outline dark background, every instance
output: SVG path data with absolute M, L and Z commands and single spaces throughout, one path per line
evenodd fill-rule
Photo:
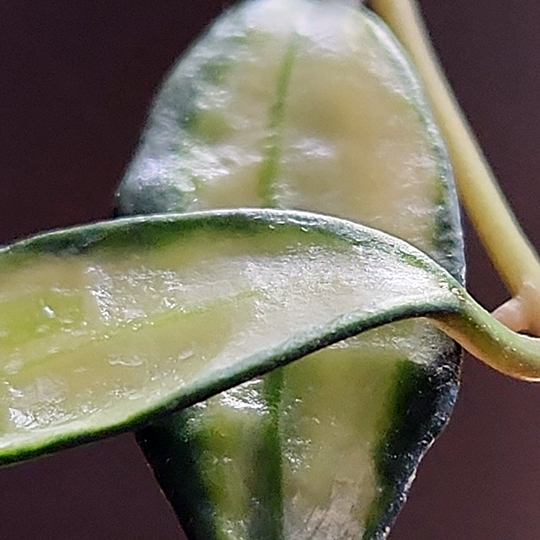
M 133 151 L 154 88 L 174 59 L 204 24 L 228 3 L 214 0 L 47 0 L 1 0 L 0 5 L 0 243 L 45 229 L 109 217 L 113 190 Z M 423 462 L 408 503 L 391 536 L 392 540 L 537 540 L 540 529 L 540 387 L 508 380 L 467 358 L 460 398 L 452 423 Z M 421 2 L 435 43 L 454 88 L 510 200 L 535 245 L 540 246 L 539 181 L 540 97 L 540 3 L 535 0 L 471 0 L 464 2 L 425 0 Z M 4 540 L 178 540 L 181 535 L 130 435 L 121 437 L 0 472 L 0 538 Z M 487 308 L 494 308 L 506 295 L 470 232 L 468 236 L 469 287 Z

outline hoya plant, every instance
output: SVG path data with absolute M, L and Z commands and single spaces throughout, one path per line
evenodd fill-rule
M 190 538 L 287 538 L 291 535 L 384 538 L 399 508 L 417 462 L 447 420 L 455 398 L 460 359 L 453 345 L 429 326 L 414 322 L 343 347 L 341 340 L 394 321 L 425 318 L 500 371 L 529 380 L 539 376 L 535 341 L 516 335 L 481 309 L 463 289 L 461 245 L 453 182 L 438 124 L 449 148 L 463 198 L 513 297 L 496 313 L 499 319 L 514 330 L 535 334 L 535 258 L 490 191 L 485 169 L 447 103 L 426 102 L 399 44 L 368 11 L 355 12 L 351 3 L 259 2 L 242 5 L 224 16 L 174 69 L 157 97 L 143 139 L 116 195 L 116 214 L 175 213 L 168 216 L 131 218 L 37 236 L 2 251 L 6 404 L 8 408 L 1 460 L 7 464 L 127 429 L 137 429 L 137 438 Z M 416 25 L 406 23 L 408 3 L 381 3 L 371 6 L 385 18 L 415 60 L 428 89 L 438 77 L 423 72 L 427 60 L 418 57 Z M 408 244 L 355 223 L 372 219 L 372 225 L 408 240 L 431 255 L 435 262 Z M 321 348 L 326 350 L 310 363 L 300 360 L 285 371 L 273 371 Z M 340 151 L 360 134 L 366 153 Z M 234 183 L 220 184 L 221 175 L 239 164 Z M 352 55 L 340 45 L 349 41 L 371 54 Z M 350 77 L 365 70 L 360 98 Z M 353 178 L 357 170 L 373 184 L 359 188 Z M 284 209 L 297 208 L 337 215 L 339 219 Z M 240 205 L 268 209 L 203 211 Z M 357 119 L 363 94 L 372 107 Z M 378 111 L 391 111 L 388 133 Z M 369 399 L 357 402 L 359 387 L 368 388 Z M 171 419 L 170 411 L 203 404 Z M 205 399 L 231 387 L 235 389 L 212 402 Z M 362 130 L 384 145 L 371 147 Z M 399 183 L 384 183 L 392 175 L 405 175 Z M 488 199 L 470 202 L 470 196 L 482 192 Z M 257 183 L 248 183 L 255 162 Z M 368 214 L 355 215 L 358 203 Z M 435 87 L 436 99 L 445 92 Z

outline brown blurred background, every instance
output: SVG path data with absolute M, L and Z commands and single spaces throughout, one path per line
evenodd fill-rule
M 230 2 L 211 0 L 47 0 L 1 0 L 0 5 L 0 243 L 41 230 L 109 217 L 113 190 L 132 153 L 154 89 L 177 55 L 208 21 Z M 507 380 L 467 358 L 464 370 L 462 391 L 452 423 L 423 462 L 406 507 L 391 536 L 392 540 L 537 540 L 540 534 L 540 387 Z M 536 150 L 540 134 L 540 3 L 534 0 L 469 0 L 465 2 L 421 1 L 435 43 L 454 88 L 510 200 L 535 245 L 540 246 L 540 151 Z M 182 537 L 130 435 L 0 471 L 0 540 L 176 540 Z M 469 287 L 487 308 L 494 308 L 506 295 L 470 232 L 468 236 Z

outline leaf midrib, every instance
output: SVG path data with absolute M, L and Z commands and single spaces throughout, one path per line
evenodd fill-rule
M 284 381 L 283 370 L 277 369 L 266 375 L 263 380 L 263 397 L 268 407 L 269 415 L 265 422 L 261 443 L 258 453 L 259 460 L 264 466 L 258 470 L 258 476 L 263 479 L 259 484 L 262 511 L 255 523 L 255 536 L 263 532 L 269 540 L 284 540 L 283 523 L 282 448 L 280 434 L 281 403 Z M 268 135 L 266 139 L 266 154 L 259 173 L 258 192 L 264 207 L 280 207 L 276 185 L 281 161 L 286 102 L 298 46 L 298 36 L 294 32 L 289 39 L 280 68 L 276 91 L 275 100 L 269 110 Z

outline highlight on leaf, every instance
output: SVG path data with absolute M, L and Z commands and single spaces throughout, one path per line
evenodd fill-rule
M 5 426 L 0 441 L 0 461 L 6 463 L 131 428 L 174 409 L 184 407 L 341 340 L 394 321 L 425 316 L 491 366 L 512 375 L 534 381 L 540 377 L 540 349 L 536 340 L 511 332 L 482 309 L 454 279 L 434 261 L 405 242 L 375 230 L 335 218 L 301 212 L 269 210 L 238 210 L 124 219 L 43 234 L 1 249 L 0 255 L 2 322 L 6 330 L 0 338 L 4 364 L 2 406 Z

